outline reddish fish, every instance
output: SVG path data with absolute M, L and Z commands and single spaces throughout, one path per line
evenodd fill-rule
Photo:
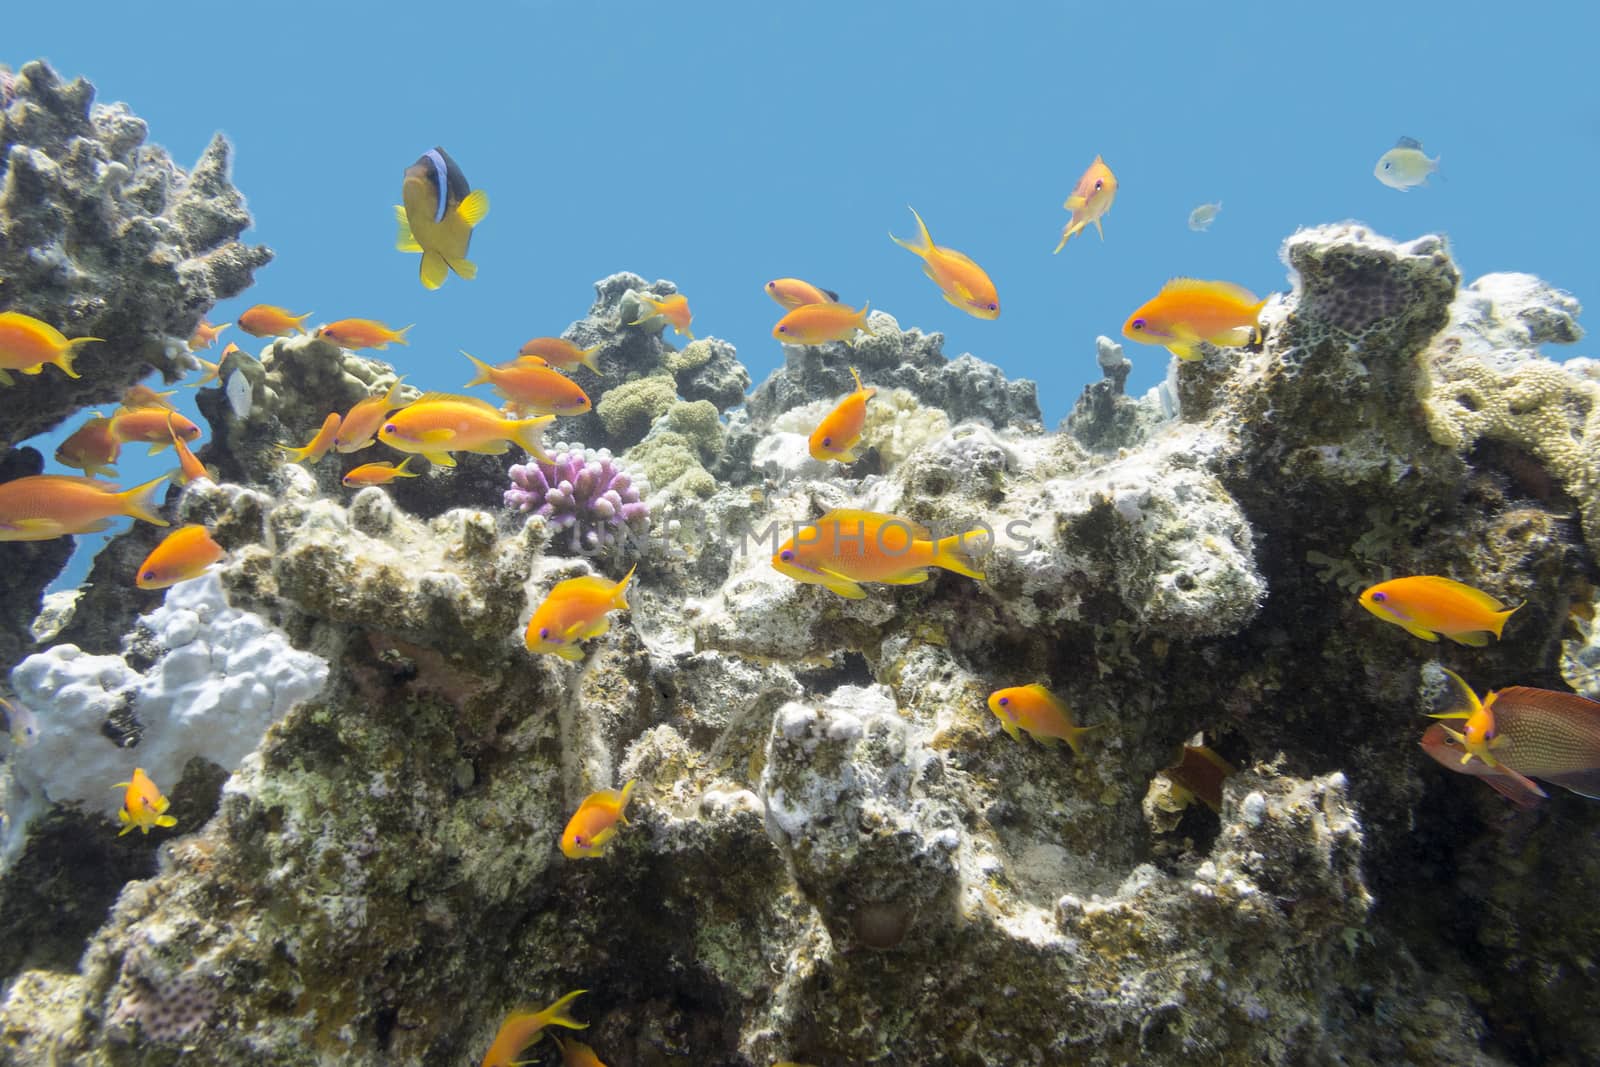
M 1492 769 L 1502 769 L 1519 778 L 1527 790 L 1537 790 L 1527 777 L 1538 778 L 1590 798 L 1600 799 L 1600 704 L 1572 693 L 1521 686 L 1492 691 L 1480 701 L 1463 680 L 1448 670 L 1444 671 L 1461 691 L 1464 706 L 1432 716 L 1441 719 L 1465 719 L 1463 731 L 1444 728 L 1451 741 L 1460 747 L 1458 766 L 1465 768 L 1479 760 Z

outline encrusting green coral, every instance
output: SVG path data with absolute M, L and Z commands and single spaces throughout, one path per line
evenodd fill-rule
M 676 386 L 671 376 L 653 375 L 624 383 L 609 390 L 600 398 L 595 410 L 614 446 L 628 447 L 641 441 L 656 419 L 667 411 L 677 400 Z

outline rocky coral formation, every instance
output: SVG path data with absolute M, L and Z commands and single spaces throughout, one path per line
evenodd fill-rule
M 214 303 L 240 294 L 272 256 L 266 248 L 243 245 L 237 237 L 252 224 L 242 196 L 228 180 L 232 148 L 221 135 L 215 137 L 191 172 L 176 167 L 162 148 L 146 143 L 147 125 L 122 104 L 93 105 L 94 88 L 82 78 L 64 84 L 48 65 L 36 61 L 24 65 L 11 86 L 12 103 L 0 111 L 0 307 L 42 318 L 72 337 L 95 336 L 106 342 L 85 347 L 75 366 L 82 378 L 70 379 L 53 371 L 23 378 L 6 393 L 10 415 L 0 433 L 1 448 L 51 428 L 76 410 L 116 400 L 125 388 L 158 368 L 170 381 L 181 372 L 182 343 Z
M 1592 659 L 1566 608 L 1594 600 L 1587 530 L 1595 498 L 1491 429 L 1440 432 L 1441 382 L 1472 358 L 1502 376 L 1539 357 L 1506 349 L 1577 336 L 1571 299 L 1536 285 L 1487 280 L 1466 292 L 1440 239 L 1396 243 L 1344 224 L 1296 233 L 1284 247 L 1294 286 L 1267 309 L 1265 347 L 1217 353 L 1174 370 L 1179 420 L 1121 395 L 1114 347 L 1067 433 L 1040 434 L 1030 387 L 875 315 L 881 335 L 856 346 L 789 349 L 786 366 L 723 423 L 721 393 L 695 377 L 737 382 L 722 342 L 672 349 L 654 332 L 616 325 L 645 283 L 626 274 L 600 282 L 595 312 L 568 332 L 581 344 L 606 343 L 597 411 L 572 422 L 650 473 L 660 535 L 601 565 L 613 579 L 638 562 L 628 610 L 576 665 L 524 652 L 527 614 L 556 582 L 594 568 L 546 551 L 547 523 L 516 523 L 478 490 L 465 464 L 433 512 L 373 488 L 351 495 L 298 468 L 230 459 L 255 487 L 192 494 L 231 551 L 220 577 L 232 609 L 259 614 L 330 666 L 323 691 L 283 715 L 227 782 L 212 820 L 171 840 L 158 873 L 127 886 L 73 971 L 61 958 L 13 959 L 0 1030 L 18 1062 L 454 1063 L 480 1056 L 505 1011 L 583 987 L 587 1038 L 614 1064 L 1344 1062 L 1490 1064 L 1600 1055 L 1600 1033 L 1585 1011 L 1594 923 L 1531 892 L 1558 879 L 1578 905 L 1600 886 L 1583 851 L 1559 847 L 1600 820 L 1575 797 L 1520 816 L 1470 777 L 1445 773 L 1417 750 L 1435 657 L 1478 684 L 1549 684 Z M 948 573 L 851 601 L 775 573 L 767 559 L 795 528 L 833 506 L 898 512 L 943 534 L 984 531 L 986 581 Z M 1429 647 L 1364 615 L 1350 590 L 1391 573 L 1448 573 L 1527 605 L 1491 648 Z M 1175 748 L 1199 730 L 1237 766 L 1219 805 L 1150 825 L 1142 799 Z M 848 468 L 808 466 L 802 431 L 848 388 L 851 364 L 878 388 L 878 454 Z M 984 704 L 992 689 L 1045 683 L 1096 730 L 1081 756 L 1007 738 Z M 638 780 L 629 822 L 600 860 L 564 861 L 555 838 L 583 794 Z M 313 362 L 305 341 L 263 353 L 255 419 L 282 421 Z M 0 880 L 0 924 L 19 929 L 26 902 L 8 905 Z M 218 431 L 218 449 L 249 453 L 248 436 Z M 37 830 L 20 859 L 43 868 Z M 1553 373 L 1581 394 L 1583 367 Z

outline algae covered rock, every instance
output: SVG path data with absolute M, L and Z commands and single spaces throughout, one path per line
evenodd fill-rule
M 48 429 L 82 407 L 110 403 L 155 367 L 170 380 L 180 375 L 182 342 L 214 303 L 240 294 L 271 258 L 271 251 L 237 240 L 252 220 L 229 176 L 232 147 L 219 133 L 190 172 L 180 169 L 159 146 L 145 144 L 149 127 L 123 104 L 93 104 L 94 88 L 81 78 L 65 84 L 46 63 L 27 62 L 11 82 L 11 102 L 0 114 L 0 307 L 41 318 L 71 337 L 95 336 L 106 340 L 81 349 L 73 380 L 49 368 L 39 376 L 24 376 L 6 392 L 12 411 L 0 439 L 7 446 Z

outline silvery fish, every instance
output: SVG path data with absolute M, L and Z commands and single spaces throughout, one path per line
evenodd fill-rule
M 1205 203 L 1193 209 L 1188 218 L 1188 228 L 1193 231 L 1200 232 L 1206 231 L 1219 213 L 1222 207 L 1222 201 L 1210 203 Z
M 225 390 L 229 404 L 236 417 L 242 420 L 248 417 L 252 409 L 252 386 L 248 378 L 240 371 L 236 371 L 227 378 Z
M 1420 142 L 1408 137 L 1401 137 L 1394 147 L 1382 155 L 1375 166 L 1374 174 L 1381 183 L 1404 192 L 1414 186 L 1424 184 L 1429 175 L 1438 170 L 1439 156 L 1429 159 L 1422 150 Z

